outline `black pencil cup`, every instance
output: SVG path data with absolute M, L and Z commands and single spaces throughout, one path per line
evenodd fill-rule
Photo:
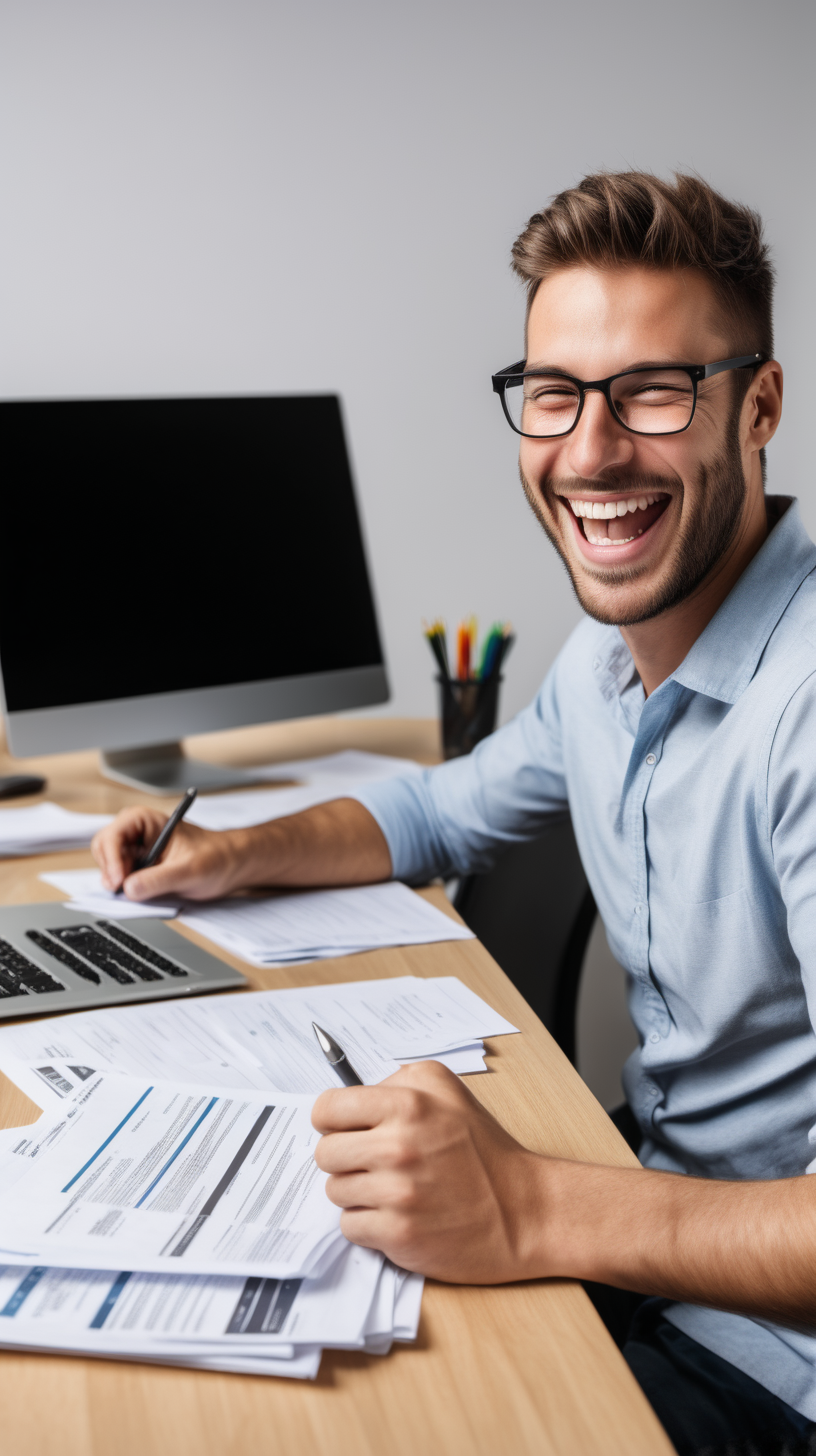
M 443 756 L 447 761 L 470 753 L 477 743 L 491 734 L 495 730 L 498 708 L 499 689 L 502 678 L 498 675 L 482 680 L 452 680 L 439 676 L 442 740 Z

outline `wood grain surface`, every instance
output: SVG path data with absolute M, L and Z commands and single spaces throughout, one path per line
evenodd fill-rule
M 8 1353 L 0 1355 L 0 1441 L 7 1456 L 324 1456 L 557 1456 L 669 1456 L 673 1448 L 579 1284 L 568 1281 L 541 1281 L 491 1288 L 426 1284 L 418 1342 L 394 1347 L 387 1357 L 327 1351 L 316 1382 L 198 1372 L 124 1362 Z M 217 954 L 242 970 L 255 989 L 403 975 L 457 975 L 523 1032 L 489 1042 L 488 1073 L 467 1078 L 469 1087 L 515 1137 L 538 1152 L 621 1165 L 637 1162 L 604 1112 L 512 984 L 477 941 L 385 950 L 285 969 L 256 969 L 218 949 Z M 319 719 L 191 739 L 190 752 L 234 765 L 279 761 L 352 747 L 435 761 L 438 729 L 433 720 Z M 49 779 L 46 796 L 72 809 L 107 813 L 139 800 L 168 805 L 101 778 L 94 753 L 11 761 L 0 748 L 0 773 L 33 769 Z M 0 904 L 62 898 L 37 877 L 43 870 L 90 865 L 89 852 L 78 852 L 0 861 Z M 35 1120 L 40 1110 L 0 1077 L 0 1126 L 21 1125 Z M 448 914 L 455 915 L 440 887 L 420 892 Z M 200 940 L 193 932 L 178 925 L 178 933 Z

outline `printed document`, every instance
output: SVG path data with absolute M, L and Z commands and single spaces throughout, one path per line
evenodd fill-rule
M 66 1103 L 20 1134 L 0 1162 L 0 1260 L 97 1269 L 124 1267 L 131 1271 L 252 1274 L 269 1278 L 317 1277 L 343 1246 L 338 1210 L 324 1195 L 325 1178 L 312 1157 L 318 1137 L 309 1120 L 314 1098 L 241 1092 L 233 1094 L 95 1072 Z
M 114 919 L 157 918 L 169 919 L 177 915 L 182 902 L 177 897 L 139 902 L 131 901 L 125 896 L 103 888 L 101 881 L 101 871 L 94 869 L 74 869 L 40 874 L 39 879 L 71 897 L 63 908 Z
M 30 807 L 0 809 L 0 856 L 22 856 L 88 847 L 95 833 L 112 821 L 112 815 L 95 815 L 69 811 L 56 804 L 47 801 Z
M 347 750 L 336 754 L 274 765 L 252 771 L 259 776 L 286 786 L 276 790 L 251 790 L 199 797 L 186 816 L 188 821 L 204 828 L 215 830 L 246 827 L 299 812 L 316 804 L 347 795 L 366 782 L 422 773 L 422 769 L 413 761 L 354 750 Z
M 235 898 L 195 905 L 188 902 L 181 915 L 181 921 L 227 950 L 256 965 L 283 965 L 350 954 L 380 948 L 474 938 L 472 932 L 396 880 L 375 885 L 281 894 L 261 899 Z
M 458 1072 L 484 1070 L 482 1038 L 516 1033 L 516 1028 L 455 977 L 421 979 L 411 976 L 109 1008 L 9 1025 L 0 1030 L 0 1068 L 41 1107 L 72 1097 L 84 1078 L 98 1070 L 212 1088 L 264 1089 L 313 1095 L 339 1081 L 317 1046 L 312 1027 L 313 1020 L 335 1037 L 364 1081 L 376 1084 L 408 1060 L 441 1059 Z

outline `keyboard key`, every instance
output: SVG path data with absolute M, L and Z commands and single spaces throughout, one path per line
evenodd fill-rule
M 188 972 L 149 945 L 123 929 L 120 925 L 102 920 L 98 924 L 107 934 L 132 951 L 143 960 L 166 974 L 179 978 L 188 977 Z
M 97 985 L 101 985 L 101 977 L 78 956 L 73 953 L 70 949 L 39 930 L 27 930 L 26 934 L 28 938 L 41 949 L 69 968 L 77 975 Z
M 125 962 L 128 958 L 126 952 L 120 952 L 91 925 L 81 924 L 76 926 L 48 927 L 48 933 L 110 977 L 119 984 L 132 984 L 133 978 Z
M 7 941 L 0 937 L 0 993 L 4 996 L 26 994 L 43 994 L 53 991 L 62 991 L 66 989 L 64 985 L 45 970 L 32 962 Z

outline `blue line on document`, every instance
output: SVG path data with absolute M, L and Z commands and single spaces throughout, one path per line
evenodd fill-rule
M 213 1097 L 193 1126 L 167 1161 L 149 1187 L 135 1205 L 137 1209 L 144 1203 L 172 1164 L 179 1155 L 218 1100 L 218 1097 Z
M 85 1172 L 117 1135 L 142 1104 L 150 1093 L 154 1090 L 151 1085 L 113 1131 L 61 1191 L 65 1194 Z
M 0 1317 L 14 1317 L 27 1297 L 46 1272 L 46 1266 L 30 1268 L 25 1276 L 0 1312 Z
M 89 1329 L 101 1329 L 128 1281 L 131 1277 L 131 1271 L 119 1273 L 109 1289 L 105 1299 L 90 1324 Z

